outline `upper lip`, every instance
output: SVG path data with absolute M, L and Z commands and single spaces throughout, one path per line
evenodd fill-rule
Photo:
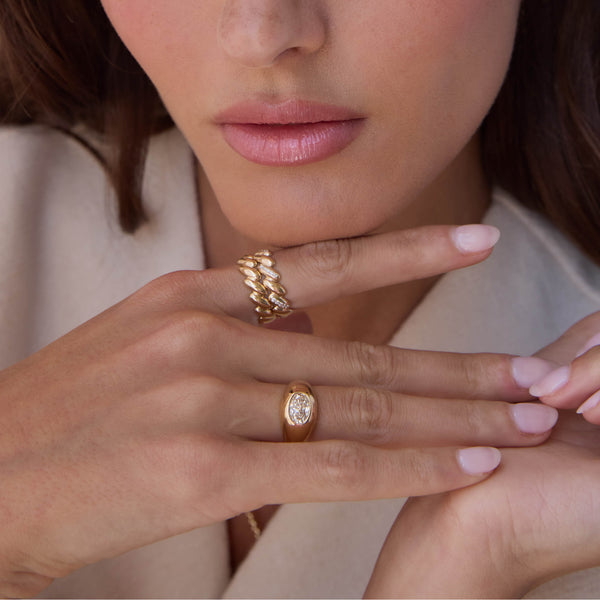
M 353 110 L 335 105 L 299 99 L 289 99 L 278 103 L 271 103 L 253 100 L 243 101 L 229 107 L 216 115 L 215 122 L 219 124 L 258 124 L 273 125 L 300 124 L 350 120 L 364 118 L 364 116 Z

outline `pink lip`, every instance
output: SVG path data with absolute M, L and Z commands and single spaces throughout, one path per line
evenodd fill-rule
M 253 162 L 264 165 L 279 166 L 299 165 L 322 160 L 340 151 L 356 138 L 365 120 L 364 116 L 342 107 L 299 100 L 289 100 L 279 104 L 270 104 L 263 102 L 243 102 L 229 108 L 218 115 L 215 121 L 221 128 L 226 142 L 243 157 Z

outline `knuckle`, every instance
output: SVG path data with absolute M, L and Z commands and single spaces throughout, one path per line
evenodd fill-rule
M 192 351 L 201 348 L 214 351 L 226 334 L 227 327 L 223 318 L 212 313 L 190 310 L 182 310 L 167 315 L 164 319 L 162 325 L 155 334 L 154 339 L 159 348 L 167 351 L 172 355 L 188 354 Z
M 134 296 L 138 302 L 158 307 L 166 307 L 180 304 L 188 298 L 201 295 L 203 290 L 209 286 L 208 280 L 210 276 L 208 272 L 204 271 L 180 270 L 182 271 L 175 271 L 162 275 L 148 283 L 135 293 Z
M 391 387 L 396 378 L 397 364 L 396 357 L 393 349 L 388 346 L 377 346 L 362 342 L 357 341 L 347 344 L 347 358 L 354 371 L 358 374 L 358 378 L 361 383 L 367 386 L 381 388 Z
M 214 428 L 220 426 L 225 421 L 223 417 L 227 412 L 224 408 L 232 392 L 231 387 L 229 383 L 213 375 L 200 374 L 185 379 L 173 389 L 173 393 L 166 395 L 162 389 L 156 394 L 157 398 L 158 409 L 165 415 L 165 419 L 176 420 L 189 423 L 200 424 L 207 429 L 211 423 Z M 176 406 L 172 401 L 173 397 L 177 398 Z
M 343 281 L 348 277 L 352 258 L 352 246 L 350 240 L 342 239 L 338 240 L 330 240 L 309 243 L 299 248 L 299 259 L 298 263 L 301 269 L 305 270 L 311 278 L 317 277 L 319 279 Z
M 459 366 L 460 372 L 465 385 L 465 398 L 472 399 L 486 396 L 486 389 L 489 379 L 489 375 L 487 361 L 481 356 L 467 355 L 465 359 L 460 361 Z
M 377 390 L 366 388 L 355 388 L 350 391 L 349 404 L 349 411 L 352 421 L 351 426 L 364 441 L 381 445 L 386 444 L 390 439 L 390 427 L 392 422 L 394 403 L 392 394 L 386 390 Z
M 329 482 L 335 489 L 354 490 L 359 492 L 364 482 L 364 477 L 366 470 L 367 462 L 364 450 L 359 443 L 353 442 L 336 442 L 330 444 L 324 456 L 323 466 L 325 481 Z
M 478 402 L 474 402 L 466 404 L 462 404 L 462 408 L 459 415 L 460 421 L 464 430 L 464 441 L 471 443 L 479 440 L 488 432 L 489 418 L 486 419 L 482 405 Z M 494 409 L 501 408 L 500 405 L 494 405 L 490 404 L 489 406 Z

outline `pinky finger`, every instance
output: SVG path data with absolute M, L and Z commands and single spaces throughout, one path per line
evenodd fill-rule
M 488 477 L 500 463 L 501 453 L 496 448 L 484 447 L 462 448 L 389 449 L 379 448 L 357 442 L 336 440 L 304 443 L 279 443 L 249 442 L 245 450 L 245 462 L 260 466 L 248 483 L 247 500 L 252 500 L 254 505 L 327 501 L 355 501 L 435 494 L 471 485 Z

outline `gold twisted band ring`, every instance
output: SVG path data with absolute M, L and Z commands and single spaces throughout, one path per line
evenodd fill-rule
M 302 442 L 308 440 L 316 424 L 318 408 L 316 399 L 309 384 L 301 381 L 293 381 L 286 388 L 281 404 L 281 419 L 284 441 L 289 442 Z
M 286 297 L 286 290 L 280 282 L 281 276 L 275 269 L 275 260 L 269 250 L 261 250 L 251 255 L 245 255 L 237 261 L 240 272 L 245 276 L 244 283 L 251 291 L 250 298 L 255 305 L 254 310 L 257 314 L 259 323 L 268 323 L 278 318 L 288 316 L 292 311 L 290 304 Z

